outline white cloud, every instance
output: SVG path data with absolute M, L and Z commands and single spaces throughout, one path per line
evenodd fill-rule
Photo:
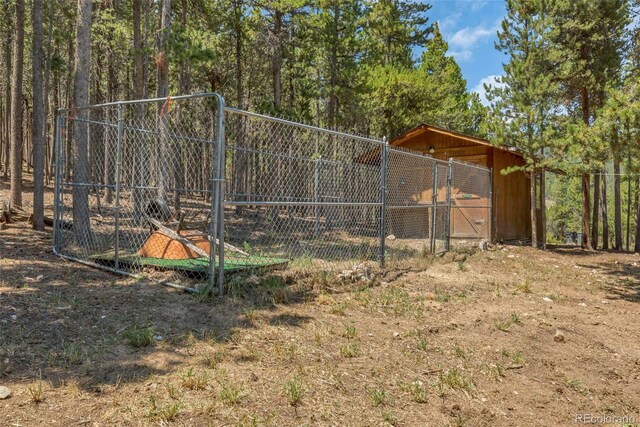
M 449 44 L 460 50 L 465 50 L 469 49 L 476 44 L 480 40 L 494 36 L 498 28 L 497 26 L 489 27 L 479 26 L 474 28 L 466 27 L 456 32 L 449 41 Z
M 502 76 L 496 75 L 489 75 L 480 80 L 476 86 L 471 91 L 479 94 L 480 100 L 483 105 L 488 106 L 489 103 L 486 97 L 486 91 L 484 87 L 485 84 L 490 85 L 493 87 L 503 87 L 506 85 L 497 80 Z
M 488 3 L 488 0 L 477 0 L 473 1 L 473 0 L 469 2 L 471 7 L 471 10 L 475 12 L 475 11 L 479 11 L 481 9 Z
M 467 61 L 471 59 L 474 53 L 470 50 L 460 50 L 458 51 L 450 51 L 448 55 L 453 56 L 458 63 Z

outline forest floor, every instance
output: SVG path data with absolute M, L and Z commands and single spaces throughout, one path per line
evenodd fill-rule
M 287 271 L 275 272 L 250 287 L 235 281 L 233 296 L 205 300 L 148 281 L 121 277 L 52 256 L 50 233 L 37 233 L 24 223 L 10 225 L 0 233 L 0 386 L 9 387 L 12 396 L 0 400 L 0 426 L 199 425 L 313 425 L 480 426 L 575 425 L 577 414 L 626 418 L 631 424 L 640 422 L 640 255 L 584 252 L 574 248 L 553 248 L 546 252 L 524 247 L 500 246 L 472 254 L 449 253 L 441 258 L 422 260 L 410 269 L 391 269 L 367 285 L 337 280 L 332 273 Z

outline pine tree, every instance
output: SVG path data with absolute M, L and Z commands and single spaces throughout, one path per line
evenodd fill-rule
M 416 46 L 424 46 L 430 33 L 426 13 L 432 6 L 423 2 L 410 0 L 406 1 L 400 0 L 368 0 L 365 4 L 364 33 L 366 48 L 366 63 L 372 65 L 390 65 L 396 67 L 411 67 L 414 63 L 412 56 L 412 48 Z
M 565 104 L 571 115 L 587 127 L 591 126 L 596 108 L 601 106 L 604 99 L 602 95 L 607 82 L 617 78 L 620 68 L 624 29 L 628 22 L 628 2 L 624 0 L 593 1 L 589 0 L 559 0 L 549 4 L 551 21 L 550 49 L 553 66 L 554 79 L 561 82 Z M 576 141 L 583 146 L 573 150 L 580 154 L 583 199 L 582 214 L 582 243 L 585 248 L 592 248 L 591 235 L 591 226 L 590 173 L 593 169 L 592 160 L 601 156 L 588 138 Z
M 503 87 L 487 87 L 493 119 L 490 125 L 490 138 L 498 144 L 516 145 L 524 156 L 526 163 L 523 167 L 513 169 L 525 171 L 530 177 L 530 182 L 532 246 L 545 245 L 545 236 L 537 236 L 536 193 L 536 174 L 551 163 L 552 159 L 545 155 L 548 151 L 550 143 L 549 133 L 551 123 L 556 113 L 553 101 L 555 86 L 547 70 L 549 66 L 545 48 L 548 35 L 548 22 L 543 0 L 507 0 L 507 16 L 503 21 L 498 35 L 499 39 L 496 48 L 509 55 L 510 61 L 503 65 L 504 74 L 499 80 Z
M 74 122 L 73 131 L 73 180 L 78 183 L 87 183 L 89 176 L 88 136 L 86 119 L 88 119 L 87 110 L 81 108 L 89 105 L 89 91 L 91 48 L 91 40 L 92 4 L 91 0 L 78 0 L 78 9 L 76 29 L 76 54 L 74 70 L 74 97 L 73 106 L 79 109 L 77 113 L 78 120 Z M 82 247 L 91 243 L 88 192 L 87 186 L 79 185 L 73 188 L 73 221 L 76 240 Z
M 448 45 L 444 40 L 436 22 L 433 26 L 433 34 L 425 45 L 425 49 L 421 60 L 420 69 L 429 88 L 423 106 L 424 117 L 423 121 L 454 130 L 462 132 L 466 131 L 471 127 L 469 111 L 469 105 L 471 98 L 466 88 L 467 84 L 458 65 L 453 57 L 447 55 L 448 51 Z
M 34 229 L 44 231 L 44 155 L 45 135 L 44 130 L 45 112 L 43 80 L 43 0 L 35 0 L 33 6 L 33 20 L 32 79 L 33 101 L 33 120 L 32 129 L 33 151 L 33 171 L 34 183 L 33 206 L 33 225 Z
M 24 0 L 17 0 L 15 7 L 15 19 L 16 31 L 14 43 L 12 78 L 11 79 L 11 107 L 12 115 L 10 131 L 11 144 L 10 159 L 11 172 L 10 191 L 10 204 L 13 206 L 22 207 L 22 175 L 23 153 L 23 134 L 22 129 L 23 107 L 22 103 L 24 47 L 24 24 L 25 4 Z

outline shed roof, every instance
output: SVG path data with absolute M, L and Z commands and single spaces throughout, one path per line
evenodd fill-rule
M 477 144 L 491 147 L 500 150 L 505 151 L 523 158 L 523 154 L 515 147 L 511 146 L 498 146 L 485 139 L 453 131 L 436 126 L 424 123 L 423 123 L 393 138 L 390 143 L 395 146 L 401 146 L 406 141 L 420 135 L 430 133 L 436 133 L 449 136 L 461 140 Z

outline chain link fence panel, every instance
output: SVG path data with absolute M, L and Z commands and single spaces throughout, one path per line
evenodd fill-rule
M 208 278 L 211 287 L 216 279 L 221 293 L 225 272 L 261 270 L 296 265 L 334 267 L 366 261 L 392 261 L 446 251 L 453 242 L 491 238 L 491 170 L 457 161 L 443 162 L 426 155 L 371 139 L 227 107 L 216 93 L 151 100 L 121 102 L 60 111 L 57 122 L 54 250 L 64 257 L 124 274 L 151 274 L 177 281 L 189 276 L 200 282 Z

